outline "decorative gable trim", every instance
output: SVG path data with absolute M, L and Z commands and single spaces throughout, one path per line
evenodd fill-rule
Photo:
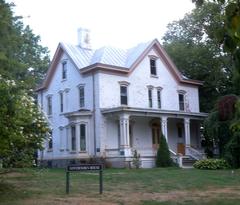
M 151 49 L 153 49 L 157 52 L 159 56 L 157 58 L 160 58 L 174 78 L 175 78 L 177 82 L 190 85 L 197 86 L 201 85 L 204 83 L 201 81 L 188 79 L 184 79 L 181 74 L 176 67 L 162 47 L 157 39 L 154 39 L 149 45 L 141 54 L 129 68 L 118 66 L 114 66 L 106 64 L 101 63 L 97 63 L 87 66 L 83 68 L 79 68 L 73 58 L 69 55 L 67 51 L 61 43 L 59 43 L 59 44 L 52 61 L 49 68 L 45 79 L 41 86 L 34 91 L 40 91 L 46 89 L 49 85 L 51 81 L 56 70 L 58 64 L 64 52 L 66 53 L 66 54 L 79 71 L 83 74 L 86 74 L 91 72 L 100 71 L 108 72 L 121 75 L 130 75 L 148 54 L 149 53 Z M 157 57 L 155 56 L 149 55 L 149 57 L 153 57 L 155 58 Z

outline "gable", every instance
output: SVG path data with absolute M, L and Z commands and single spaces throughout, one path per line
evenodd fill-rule
M 82 74 L 84 74 L 98 70 L 101 70 L 107 72 L 114 72 L 125 75 L 129 75 L 136 69 L 139 64 L 148 54 L 153 48 L 156 51 L 158 56 L 177 82 L 185 84 L 196 85 L 194 86 L 202 85 L 202 81 L 192 80 L 183 77 L 160 44 L 156 38 L 155 40 L 146 43 L 142 43 L 133 48 L 126 50 L 122 49 L 118 49 L 110 47 L 104 47 L 96 50 L 84 49 L 78 46 L 74 46 L 67 44 L 61 43 L 59 44 L 44 81 L 42 85 L 35 91 L 39 91 L 47 88 L 53 76 L 56 69 L 56 66 L 62 54 L 66 53 L 73 63 L 79 70 Z

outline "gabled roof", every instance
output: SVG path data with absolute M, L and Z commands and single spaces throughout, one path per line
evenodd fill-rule
M 122 49 L 111 47 L 103 47 L 99 49 L 95 50 L 81 48 L 80 46 L 76 46 L 64 43 L 59 43 L 59 44 L 52 61 L 47 73 L 47 75 L 41 87 L 36 90 L 39 91 L 47 88 L 55 72 L 58 63 L 63 53 L 65 52 L 82 74 L 87 73 L 100 69 L 99 70 L 111 71 L 121 73 L 127 75 L 131 73 L 148 53 L 151 49 L 155 49 L 155 50 L 159 55 L 162 61 L 166 66 L 178 82 L 187 84 L 196 85 L 202 85 L 202 81 L 191 80 L 183 76 L 178 70 L 167 54 L 161 46 L 158 40 L 154 39 L 155 40 L 149 42 L 138 44 L 137 46 L 130 49 Z

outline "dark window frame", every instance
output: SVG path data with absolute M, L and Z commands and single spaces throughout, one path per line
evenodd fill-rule
M 185 109 L 185 102 L 184 97 L 185 99 L 185 94 L 181 93 L 178 94 L 179 104 L 179 109 L 180 111 L 184 111 Z
M 157 91 L 157 99 L 158 105 L 158 109 L 161 109 L 162 107 L 161 96 L 161 92 L 162 92 L 159 88 Z
M 85 86 L 79 86 L 79 107 L 81 108 L 85 107 Z
M 150 58 L 150 72 L 152 76 L 157 76 L 157 70 L 156 59 L 154 58 Z
M 153 89 L 151 88 L 150 88 L 148 90 L 148 96 L 149 108 L 152 108 L 153 106 L 153 102 L 152 93 Z
M 47 113 L 48 115 L 52 115 L 52 108 L 53 110 L 52 103 L 52 96 L 48 96 L 47 99 Z
M 121 105 L 128 105 L 128 86 L 122 85 L 120 85 L 120 101 Z
M 71 125 L 71 149 L 72 151 L 76 151 L 76 126 L 75 125 Z
M 80 124 L 80 151 L 82 152 L 86 152 L 87 150 L 86 136 L 87 132 L 86 124 Z
M 64 102 L 63 92 L 61 92 L 59 93 L 60 97 L 60 112 L 63 112 L 64 110 L 64 104 L 63 100 Z
M 67 61 L 63 61 L 62 64 L 62 79 L 65 80 L 67 79 Z

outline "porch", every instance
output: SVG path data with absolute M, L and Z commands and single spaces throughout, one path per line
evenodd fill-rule
M 197 160 L 203 158 L 204 156 L 201 145 L 201 135 L 200 130 L 201 122 L 207 114 L 203 113 L 192 113 L 157 110 L 140 110 L 128 107 L 120 110 L 104 110 L 103 112 L 106 122 L 106 138 L 104 143 L 105 145 L 104 149 L 105 151 L 104 155 L 111 161 L 122 161 L 122 163 L 127 162 L 131 162 L 133 155 L 133 151 L 136 150 L 141 156 L 142 167 L 154 167 L 157 150 L 161 139 L 161 133 L 165 136 L 172 157 L 181 167 L 183 158 L 190 157 Z

